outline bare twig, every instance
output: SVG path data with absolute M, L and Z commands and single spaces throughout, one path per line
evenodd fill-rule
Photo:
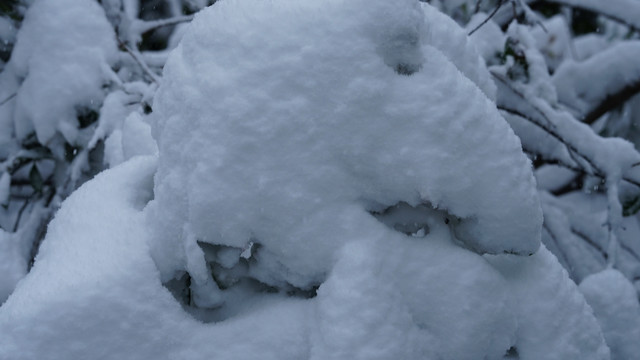
M 27 207 L 30 203 L 33 198 L 33 197 L 39 192 L 35 191 L 28 197 L 30 198 L 26 199 L 21 207 L 18 212 L 15 223 L 14 222 L 13 232 L 17 231 L 23 214 Z
M 136 21 L 135 29 L 138 33 L 143 34 L 161 27 L 176 25 L 182 23 L 189 22 L 193 19 L 193 15 L 184 15 L 186 16 L 171 17 L 173 18 L 155 20 L 151 21 Z
M 0 101 L 0 106 L 2 106 L 4 105 L 12 99 L 17 96 L 17 92 L 14 93 L 10 95 L 6 98 L 4 100 Z
M 496 7 L 488 17 L 482 22 L 467 34 L 470 36 L 483 26 L 496 14 L 503 4 L 505 0 L 500 0 L 500 1 Z M 479 5 L 479 1 L 476 6 L 477 8 Z
M 132 57 L 139 65 L 144 72 L 149 76 L 151 80 L 157 84 L 159 84 L 160 80 L 156 74 L 151 70 L 141 57 L 138 51 L 132 49 L 119 39 L 119 46 L 132 56 Z
M 483 0 L 477 0 L 476 3 L 474 11 L 474 14 L 478 13 L 480 9 L 481 3 L 482 5 Z

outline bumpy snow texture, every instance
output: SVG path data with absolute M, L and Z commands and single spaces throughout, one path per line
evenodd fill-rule
M 224 0 L 198 14 L 169 61 L 154 105 L 159 157 L 135 157 L 89 181 L 65 202 L 51 225 L 33 269 L 0 310 L 0 358 L 25 359 L 55 358 L 172 359 L 498 359 L 518 353 L 519 359 L 609 359 L 609 352 L 592 312 L 555 258 L 539 244 L 541 216 L 529 163 L 521 153 L 520 143 L 490 101 L 494 90 L 477 54 L 452 20 L 412 0 L 298 1 Z M 192 302 L 200 307 L 182 306 L 161 283 L 173 282 L 187 270 L 191 276 Z M 418 216 L 420 225 L 413 236 L 394 230 L 408 228 L 406 219 Z M 307 299 L 289 294 L 312 294 L 317 286 L 317 296 Z M 185 312 L 213 322 L 204 325 Z M 212 278 L 211 269 L 227 276 Z
M 77 113 L 80 107 L 94 108 L 104 96 L 102 88 L 107 76 L 102 70 L 114 61 L 117 51 L 113 30 L 99 5 L 93 1 L 76 0 L 34 1 L 26 15 L 17 37 L 17 42 L 8 64 L 0 74 L 0 158 L 7 159 L 16 146 L 15 139 L 22 140 L 29 135 L 35 133 L 39 142 L 50 146 L 59 132 L 69 144 L 75 144 L 78 136 Z M 0 229 L 0 301 L 4 301 L 12 291 L 17 281 L 26 274 L 32 242 L 23 241 L 19 234 L 4 232 Z M 4 168 L 0 165 L 0 206 L 8 203 L 11 178 Z

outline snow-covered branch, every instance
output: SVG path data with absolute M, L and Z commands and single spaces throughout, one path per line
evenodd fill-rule
M 580 112 L 577 117 L 582 117 L 584 122 L 591 124 L 606 113 L 618 107 L 640 92 L 640 51 L 640 41 L 623 41 L 608 48 L 596 54 L 581 62 L 567 61 L 558 68 L 553 78 L 558 94 L 559 101 Z
M 636 31 L 640 30 L 640 6 L 638 6 L 638 2 L 634 0 L 579 0 L 547 0 L 548 2 L 555 3 L 572 7 L 591 11 L 621 23 Z

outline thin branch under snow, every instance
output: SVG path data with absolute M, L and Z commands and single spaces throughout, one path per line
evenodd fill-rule
M 599 104 L 586 114 L 583 121 L 588 124 L 592 124 L 605 114 L 619 107 L 636 95 L 640 93 L 640 81 L 634 83 L 624 87 L 617 92 L 608 96 Z
M 189 22 L 193 19 L 193 15 L 187 15 L 183 16 L 173 17 L 172 18 L 149 21 L 138 20 L 133 23 L 132 26 L 135 31 L 140 34 L 143 34 L 161 27 L 176 25 L 182 23 Z
M 505 0 L 500 0 L 500 1 L 491 14 L 487 16 L 488 17 L 477 26 L 468 33 L 468 36 L 470 36 L 483 26 L 492 18 L 493 18 L 498 11 L 502 6 L 504 4 Z M 476 5 L 479 6 L 479 3 Z
M 141 68 L 151 79 L 154 83 L 159 84 L 160 80 L 158 76 L 150 69 L 137 50 L 134 50 L 121 41 L 119 42 L 120 47 L 130 54 L 134 60 L 138 63 Z
M 577 154 L 591 165 L 594 171 L 589 171 L 583 167 L 579 168 L 560 160 L 556 160 L 558 165 L 565 167 L 571 170 L 582 172 L 586 174 L 604 179 L 606 178 L 603 171 L 593 164 L 593 162 L 585 155 L 581 153 L 561 136 L 554 131 L 543 125 L 538 121 L 529 116 L 528 116 L 517 110 L 502 106 L 498 106 L 498 109 L 505 112 L 522 118 L 535 125 L 560 142 L 567 147 L 570 151 Z M 640 181 L 624 176 L 621 179 L 640 188 Z

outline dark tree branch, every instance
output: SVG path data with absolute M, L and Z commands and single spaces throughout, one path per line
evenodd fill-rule
M 503 5 L 505 0 L 500 0 L 500 1 L 496 7 L 490 15 L 482 22 L 467 34 L 470 36 L 487 23 L 491 18 L 495 16 L 495 15 L 502 6 Z M 480 1 L 476 4 L 476 7 L 479 7 Z
M 640 80 L 621 89 L 617 92 L 609 95 L 600 103 L 595 107 L 583 118 L 583 122 L 587 124 L 592 124 L 602 116 L 610 111 L 619 107 L 636 95 L 640 93 Z
M 17 96 L 17 92 L 14 93 L 10 95 L 6 98 L 1 101 L 0 102 L 0 106 L 4 105 L 12 99 Z
M 184 15 L 186 16 L 181 16 L 165 19 L 156 20 L 150 21 L 143 21 L 141 20 L 137 22 L 136 30 L 141 34 L 143 34 L 161 27 L 176 25 L 182 23 L 189 22 L 193 19 L 193 15 Z
M 119 46 L 125 51 L 131 55 L 134 60 L 147 75 L 154 83 L 159 84 L 160 80 L 158 76 L 151 70 L 141 57 L 138 51 L 132 49 L 120 40 L 118 40 Z
M 31 199 L 39 192 L 34 191 L 30 197 L 26 200 L 24 202 L 18 212 L 15 223 L 14 222 L 13 232 L 17 232 L 22 217 L 24 212 L 29 204 L 31 203 Z
M 608 258 L 608 255 L 606 251 L 598 244 L 586 235 L 583 233 L 573 228 L 570 228 L 571 232 L 578 237 L 583 240 L 586 244 L 590 245 L 593 249 L 600 253 L 603 258 L 605 262 Z

